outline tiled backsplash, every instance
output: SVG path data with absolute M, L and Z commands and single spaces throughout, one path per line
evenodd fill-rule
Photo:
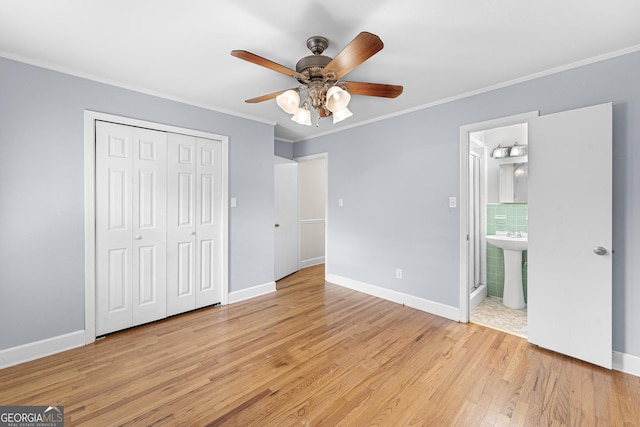
M 487 204 L 487 234 L 490 235 L 499 232 L 528 232 L 528 204 Z M 502 250 L 488 243 L 487 244 L 487 288 L 489 296 L 496 296 L 502 298 L 504 286 L 504 259 Z M 526 262 L 523 262 L 522 272 L 525 302 L 527 299 L 527 267 Z M 527 261 L 527 251 L 523 251 L 523 261 Z

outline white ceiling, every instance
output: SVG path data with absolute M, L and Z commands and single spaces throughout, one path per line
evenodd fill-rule
M 113 84 L 276 124 L 275 133 L 278 139 L 295 141 L 412 109 L 619 51 L 637 50 L 640 46 L 640 1 L 632 0 L 297 0 L 0 0 L 0 55 Z M 257 104 L 246 104 L 243 100 L 297 86 L 294 79 L 231 56 L 229 51 L 236 49 L 246 50 L 291 68 L 302 57 L 310 54 L 305 41 L 311 35 L 324 35 L 331 42 L 324 54 L 333 57 L 361 31 L 376 33 L 385 44 L 385 48 L 349 74 L 347 80 L 404 85 L 404 93 L 395 99 L 353 96 L 349 107 L 354 116 L 334 126 L 329 118 L 321 120 L 319 128 L 295 124 L 272 100 Z

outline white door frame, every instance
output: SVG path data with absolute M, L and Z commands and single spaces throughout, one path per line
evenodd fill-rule
M 98 120 L 151 129 L 167 132 L 185 134 L 198 137 L 218 140 L 222 141 L 222 194 L 223 254 L 223 280 L 221 300 L 221 304 L 226 305 L 228 301 L 228 249 L 229 245 L 228 232 L 228 136 L 221 135 L 162 124 L 108 114 L 85 110 L 84 115 L 84 226 L 85 264 L 85 345 L 95 341 L 96 281 L 95 220 L 96 216 L 95 207 L 95 164 L 96 160 L 95 139 L 95 121 Z
M 306 156 L 296 157 L 292 159 L 299 163 L 301 162 L 314 160 L 321 159 L 325 159 L 325 180 L 326 178 L 325 186 L 326 190 L 325 211 L 325 231 L 324 235 L 325 243 L 325 252 L 324 256 L 325 272 L 326 273 L 328 262 L 328 241 L 327 241 L 329 218 L 328 214 L 329 200 L 329 165 L 328 152 L 323 152 L 325 153 L 320 153 Z M 299 240 L 298 245 L 298 252 L 300 255 L 300 228 L 299 211 L 298 213 L 298 236 Z M 298 200 L 300 199 L 298 196 Z
M 459 169 L 460 173 L 459 186 L 459 207 L 460 211 L 459 220 L 459 302 L 460 306 L 459 315 L 459 321 L 463 323 L 468 323 L 469 319 L 469 299 L 470 295 L 467 282 L 468 278 L 468 256 L 469 256 L 467 235 L 468 231 L 469 214 L 468 209 L 468 173 L 470 149 L 470 133 L 529 122 L 531 118 L 538 117 L 539 113 L 538 111 L 524 113 L 490 120 L 461 126 L 459 144 L 460 160 Z

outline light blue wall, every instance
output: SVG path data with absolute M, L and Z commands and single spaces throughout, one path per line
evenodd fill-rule
M 458 210 L 448 208 L 448 196 L 458 196 L 459 164 L 459 130 L 461 125 L 537 110 L 545 114 L 613 101 L 613 187 L 614 272 L 613 277 L 614 349 L 640 358 L 640 227 L 637 217 L 640 210 L 640 175 L 637 163 L 640 158 L 640 52 L 633 53 L 378 122 L 294 144 L 294 157 L 329 152 L 328 266 L 327 272 L 457 307 L 459 290 Z M 403 268 L 403 280 L 395 279 L 394 268 Z M 337 198 L 344 198 L 344 208 L 337 207 Z
M 273 282 L 273 126 L 135 92 L 0 58 L 0 350 L 84 329 L 84 206 L 83 179 L 84 109 L 215 133 L 229 136 L 229 195 L 238 199 L 238 207 L 230 210 L 230 292 Z
M 291 143 L 276 140 L 274 144 L 274 155 L 281 157 L 288 159 L 293 159 L 293 144 Z

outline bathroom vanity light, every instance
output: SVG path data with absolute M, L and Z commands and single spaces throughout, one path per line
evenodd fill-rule
M 515 141 L 513 146 L 502 147 L 500 144 L 495 148 L 491 151 L 490 156 L 494 158 L 499 159 L 509 157 L 516 157 L 523 156 L 527 155 L 527 145 L 520 145 Z
M 528 147 L 525 145 L 519 145 L 516 141 L 512 147 L 511 147 L 509 156 L 514 157 L 527 155 Z
M 499 144 L 496 148 L 494 148 L 490 154 L 490 156 L 497 159 L 500 158 L 505 158 L 510 156 L 510 152 L 511 148 L 509 147 L 503 147 Z

